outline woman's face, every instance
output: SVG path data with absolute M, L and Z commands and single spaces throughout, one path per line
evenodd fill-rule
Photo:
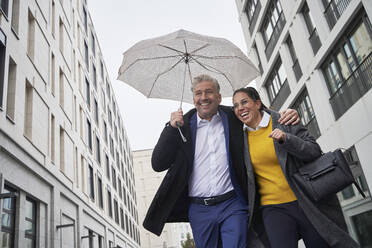
M 254 101 L 254 100 L 249 97 L 246 93 L 242 92 L 239 92 L 234 95 L 233 100 L 233 104 L 234 112 L 238 119 L 248 126 L 255 129 L 261 120 L 261 112 L 260 114 L 261 101 L 259 100 Z

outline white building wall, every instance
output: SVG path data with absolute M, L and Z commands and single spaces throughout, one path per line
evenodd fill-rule
M 1 1 L 0 14 L 0 33 L 5 35 L 5 43 L 1 42 L 1 49 L 5 46 L 4 62 L 0 57 L 0 148 L 0 193 L 4 192 L 4 187 L 11 187 L 19 194 L 15 200 L 13 234 L 14 247 L 25 247 L 25 213 L 28 198 L 36 203 L 36 226 L 35 247 L 90 247 L 90 243 L 96 247 L 116 246 L 121 247 L 140 247 L 139 227 L 136 195 L 131 151 L 123 122 L 105 65 L 95 30 L 90 17 L 86 0 L 61 1 L 55 0 L 50 1 L 42 0 L 31 1 L 15 0 Z M 108 206 L 107 189 L 111 192 L 113 207 L 114 199 L 118 202 L 119 220 L 109 216 Z M 87 118 L 91 124 L 92 150 L 88 146 Z M 98 177 L 102 182 L 103 207 L 99 203 Z M 90 108 L 86 101 L 87 96 L 85 84 L 86 79 L 90 82 Z M 98 124 L 95 120 L 94 99 L 98 101 Z M 84 41 L 88 46 L 88 68 L 85 62 Z M 113 188 L 113 180 L 121 180 L 121 190 Z M 15 61 L 16 69 L 9 75 L 10 61 Z M 104 121 L 107 125 L 108 142 L 105 141 L 103 125 Z M 94 87 L 93 64 L 96 68 L 97 88 Z M 83 8 L 87 11 L 87 30 L 85 30 Z M 120 208 L 127 217 L 128 225 L 121 219 Z M 106 154 L 109 159 L 110 175 L 106 170 Z M 93 167 L 93 177 L 89 182 L 89 166 Z M 90 242 L 87 236 L 90 229 L 95 235 Z M 114 156 L 110 151 L 110 136 L 113 142 Z M 112 111 L 112 124 L 109 124 L 108 111 Z M 90 195 L 90 183 L 93 183 L 94 197 Z M 117 178 L 112 178 L 112 166 L 116 171 Z M 97 150 L 95 137 L 99 138 L 100 146 Z M 58 225 L 74 224 L 68 227 L 57 228 Z M 92 34 L 95 40 L 95 51 L 92 47 Z M 0 234 L 0 243 L 5 242 Z M 101 161 L 96 160 L 99 152 Z M 125 201 L 124 194 L 119 192 L 127 192 Z M 4 212 L 0 207 L 0 216 Z

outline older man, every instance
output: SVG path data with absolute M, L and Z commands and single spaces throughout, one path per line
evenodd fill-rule
M 242 149 L 243 145 L 242 124 L 235 117 L 231 107 L 220 106 L 221 97 L 217 80 L 207 75 L 201 75 L 193 79 L 192 89 L 195 108 L 184 115 L 181 110 L 172 113 L 170 121 L 165 127 L 153 152 L 152 159 L 152 166 L 155 171 L 168 171 L 153 200 L 143 223 L 144 227 L 155 234 L 160 235 L 166 222 L 190 222 L 196 246 L 201 248 L 232 247 L 246 247 L 247 241 L 248 218 L 247 193 L 247 180 Z M 297 111 L 288 111 L 282 119 L 283 122 L 288 122 L 298 121 Z M 177 130 L 177 126 L 180 126 L 188 142 L 183 142 Z

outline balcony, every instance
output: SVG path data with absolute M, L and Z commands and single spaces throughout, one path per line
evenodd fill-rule
M 265 52 L 267 60 L 269 60 L 272 53 L 278 40 L 281 33 L 286 23 L 285 17 L 283 12 L 282 11 L 277 22 L 275 26 L 272 34 L 266 46 Z
M 284 84 L 283 84 L 278 93 L 275 97 L 271 102 L 271 104 L 270 108 L 274 110 L 278 111 L 284 103 L 286 99 L 287 99 L 291 92 L 289 86 L 288 82 L 289 81 L 285 80 Z
M 331 30 L 337 22 L 337 21 L 348 6 L 351 1 L 352 0 L 338 0 L 337 3 L 333 0 L 331 0 L 326 7 L 324 14 Z
M 303 74 L 302 73 L 302 72 L 301 68 L 299 64 L 299 63 L 297 58 L 292 67 L 292 68 L 294 72 L 297 83 Z
M 250 21 L 249 19 L 249 29 L 251 36 L 252 34 L 257 21 L 258 17 L 259 14 L 261 9 L 261 5 L 260 1 L 257 1 L 257 4 L 252 17 Z
M 365 94 L 368 90 L 372 88 L 372 52 L 367 57 L 357 68 L 341 86 L 331 97 L 329 100 L 334 112 L 336 119 L 340 118 L 347 110 Z

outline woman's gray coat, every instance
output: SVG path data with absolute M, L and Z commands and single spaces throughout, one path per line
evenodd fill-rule
M 302 163 L 299 161 L 312 161 L 321 155 L 321 149 L 314 139 L 305 128 L 300 125 L 286 126 L 278 124 L 279 113 L 269 110 L 264 110 L 272 116 L 272 129 L 279 128 L 286 133 L 286 140 L 280 144 L 274 140 L 274 145 L 278 161 L 290 186 L 297 198 L 299 205 L 315 228 L 327 243 L 333 248 L 348 248 L 361 247 L 348 235 L 346 224 L 344 218 L 338 199 L 336 195 L 331 195 L 328 198 L 318 202 L 312 202 L 292 179 L 292 175 L 297 171 L 297 167 Z M 259 208 L 259 197 L 253 169 L 250 158 L 247 133 L 244 131 L 244 157 L 247 168 L 248 180 L 248 193 L 250 217 L 249 218 L 249 227 L 254 231 L 258 233 L 262 232 L 255 229 L 262 229 L 261 216 Z

